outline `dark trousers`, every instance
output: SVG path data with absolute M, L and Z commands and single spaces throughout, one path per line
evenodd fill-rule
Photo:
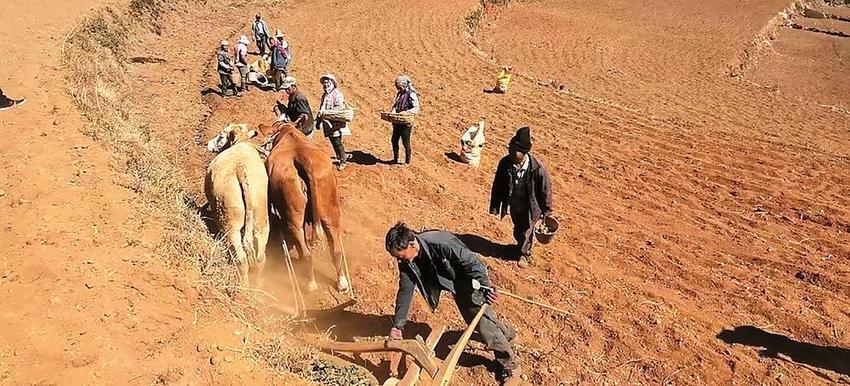
M 288 71 L 284 69 L 275 69 L 274 78 L 276 87 L 276 91 L 280 91 L 280 88 L 282 84 L 284 78 L 288 76 Z
M 257 45 L 260 56 L 265 55 L 268 39 L 266 36 L 261 36 L 261 39 L 257 40 L 256 41 L 256 45 Z
M 392 124 L 393 129 L 391 141 L 393 150 L 393 160 L 397 163 L 399 159 L 399 140 L 401 140 L 405 149 L 405 163 L 408 164 L 411 162 L 412 151 L 411 142 L 411 134 L 413 129 L 413 125 Z
M 512 203 L 510 209 L 511 218 L 514 228 L 513 233 L 514 237 L 517 242 L 518 251 L 521 256 L 528 257 L 531 255 L 532 248 L 534 237 L 529 214 L 530 208 L 525 207 L 528 205 L 516 205 Z
M 240 90 L 245 91 L 249 90 L 248 89 L 249 82 L 248 81 L 248 74 L 250 69 L 248 65 L 246 65 L 241 67 L 237 67 L 239 71 L 240 75 Z
M 333 147 L 335 153 L 340 165 L 344 165 L 346 163 L 347 157 L 344 146 L 343 141 L 343 136 L 341 135 L 336 137 L 329 137 Z
M 232 78 L 232 74 L 219 73 L 221 82 L 220 86 L 222 95 L 226 95 L 228 89 L 232 89 L 234 95 L 238 93 L 238 92 Z
M 488 349 L 492 351 L 497 362 L 506 369 L 512 370 L 518 367 L 512 347 L 512 342 L 516 336 L 516 332 L 514 328 L 496 318 L 492 307 L 489 307 L 480 320 L 476 330 L 486 345 Z M 455 301 L 464 320 L 468 323 L 472 321 L 481 308 L 481 304 L 484 296 L 479 292 L 474 292 L 470 290 L 459 290 L 455 297 Z M 482 300 L 477 303 L 473 298 L 473 292 L 476 297 Z

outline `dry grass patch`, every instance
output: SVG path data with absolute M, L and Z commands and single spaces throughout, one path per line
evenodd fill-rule
M 200 216 L 197 203 L 185 184 L 186 177 L 170 155 L 173 150 L 156 141 L 146 124 L 133 115 L 132 102 L 125 97 L 126 79 L 125 55 L 129 50 L 127 37 L 144 29 L 158 29 L 157 24 L 163 13 L 174 6 L 164 0 L 133 0 L 125 12 L 108 7 L 90 16 L 71 32 L 63 45 L 65 65 L 68 70 L 69 91 L 78 107 L 90 122 L 85 132 L 114 152 L 130 177 L 129 187 L 140 195 L 143 210 L 163 220 L 165 227 L 162 233 L 168 235 L 158 247 L 158 253 L 171 265 L 193 267 L 218 290 L 235 290 L 236 275 L 221 244 L 210 235 Z

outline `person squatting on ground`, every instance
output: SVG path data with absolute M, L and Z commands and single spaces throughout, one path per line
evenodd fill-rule
M 245 35 L 242 35 L 239 40 L 234 50 L 234 62 L 240 74 L 240 85 L 239 89 L 242 91 L 248 91 L 248 75 L 250 68 L 248 61 L 248 47 L 249 41 Z
M 221 83 L 220 85 L 222 96 L 226 96 L 228 89 L 232 89 L 235 96 L 241 96 L 234 83 L 232 78 L 233 68 L 231 64 L 228 49 L 229 43 L 225 40 L 221 40 L 220 47 L 217 53 L 217 67 Z
M 412 80 L 407 75 L 399 75 L 395 80 L 395 86 L 398 91 L 392 106 L 391 112 L 396 113 L 405 113 L 418 114 L 420 110 L 420 106 L 418 96 L 413 86 Z M 399 164 L 399 140 L 401 140 L 405 149 L 405 164 L 409 165 L 412 157 L 411 136 L 414 126 L 413 124 L 392 123 L 393 132 L 391 140 L 393 152 L 393 164 Z
M 493 92 L 498 93 L 506 93 L 509 89 L 512 76 L 512 66 L 502 66 L 501 70 L 497 76 L 497 85 L 494 87 Z
M 320 118 L 316 120 L 316 129 L 322 131 L 332 144 L 334 150 L 337 163 L 337 169 L 341 171 L 345 168 L 347 157 L 343 142 L 343 137 L 351 134 L 349 127 L 347 122 L 326 120 Z M 323 89 L 319 110 L 345 110 L 346 108 L 344 97 L 338 86 L 338 82 L 333 74 L 325 74 L 320 79 Z
M 262 19 L 260 14 L 257 14 L 254 21 L 252 26 L 253 36 L 255 41 L 258 48 L 259 55 L 261 56 L 265 55 L 268 44 L 269 33 L 267 23 Z
M 531 144 L 530 127 L 521 127 L 510 141 L 508 148 L 508 154 L 500 160 L 495 175 L 491 192 L 490 213 L 502 217 L 509 213 L 514 227 L 513 233 L 516 241 L 519 257 L 518 265 L 522 268 L 527 267 L 531 259 L 533 239 L 533 227 L 539 220 L 552 214 L 553 206 L 550 177 L 548 171 L 542 163 L 530 154 Z
M 312 138 L 314 124 L 312 111 L 306 96 L 297 88 L 295 77 L 287 77 L 282 80 L 281 87 L 283 91 L 287 93 L 288 97 L 288 101 L 285 109 L 280 102 L 277 102 L 277 110 L 282 111 L 285 119 L 291 122 L 309 138 Z
M 282 87 L 283 79 L 289 76 L 289 69 L 291 61 L 291 49 L 281 30 L 277 30 L 275 38 L 270 40 L 271 62 L 271 67 L 274 72 L 274 78 L 276 87 L 276 91 L 281 91 Z
M 393 326 L 390 331 L 390 339 L 402 339 L 403 331 L 410 309 L 415 288 L 418 288 L 433 312 L 437 307 L 443 290 L 452 293 L 459 311 L 466 322 L 470 323 L 485 302 L 492 304 L 497 300 L 497 291 L 472 289 L 472 279 L 478 280 L 482 285 L 492 288 L 486 267 L 475 254 L 451 233 L 444 231 L 428 231 L 416 234 L 405 223 L 399 222 L 387 232 L 385 240 L 385 249 L 398 260 L 399 280 L 399 288 L 397 293 Z M 501 379 L 508 380 L 519 375 L 519 366 L 513 350 L 512 343 L 516 336 L 516 330 L 497 318 L 491 306 L 485 312 L 476 329 L 499 364 Z

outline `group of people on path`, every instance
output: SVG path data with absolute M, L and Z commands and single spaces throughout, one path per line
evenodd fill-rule
M 492 304 L 498 300 L 498 294 L 480 257 L 450 232 L 442 231 L 415 232 L 400 221 L 387 232 L 385 242 L 386 251 L 398 260 L 399 284 L 392 327 L 389 333 L 390 339 L 401 339 L 415 290 L 421 293 L 432 311 L 438 306 L 442 290 L 451 293 L 464 320 L 469 323 L 485 303 Z M 498 162 L 491 189 L 489 211 L 500 218 L 511 215 L 518 266 L 527 267 L 532 260 L 533 232 L 536 224 L 553 213 L 552 185 L 547 168 L 530 153 L 532 147 L 530 127 L 520 127 L 508 144 L 508 153 Z M 288 44 L 279 30 L 274 39 L 270 38 L 267 24 L 257 15 L 253 28 L 254 39 L 261 56 L 269 49 L 275 76 L 276 89 L 287 94 L 286 103 L 276 102 L 275 109 L 278 119 L 291 122 L 310 139 L 316 130 L 320 131 L 331 141 L 338 170 L 343 170 L 348 159 L 343 140 L 351 131 L 347 122 L 315 117 L 306 96 L 299 89 L 297 80 L 289 74 L 291 55 Z M 512 346 L 517 333 L 514 328 L 497 318 L 493 309 L 489 307 L 476 328 L 500 365 L 499 376 L 503 383 L 510 384 L 518 380 L 519 366 Z M 395 79 L 396 94 L 391 107 L 391 113 L 419 114 L 420 110 L 419 97 L 409 76 L 401 75 Z M 393 123 L 391 140 L 394 164 L 410 165 L 412 158 L 411 136 L 414 130 L 413 123 Z M 319 80 L 323 91 L 318 111 L 344 110 L 348 108 L 335 74 L 323 74 Z M 232 72 L 226 40 L 222 42 L 218 57 L 223 92 L 231 87 L 238 96 L 238 91 L 229 76 Z M 247 43 L 247 38 L 242 35 L 234 52 L 234 65 L 240 70 L 241 90 L 247 90 Z M 500 78 L 501 93 L 507 91 L 510 69 L 504 70 Z M 482 284 L 481 288 L 473 288 L 473 279 Z M 404 158 L 399 158 L 402 145 L 404 149 Z
M 291 122 L 303 132 L 308 138 L 312 138 L 315 131 L 319 131 L 330 140 L 335 153 L 334 160 L 338 170 L 343 170 L 349 157 L 345 149 L 343 137 L 352 135 L 347 122 L 327 119 L 320 117 L 315 119 L 307 97 L 298 88 L 297 80 L 290 75 L 282 80 L 281 89 L 288 97 L 285 106 L 281 101 L 276 102 L 275 111 L 281 120 L 286 120 Z M 409 76 L 401 75 L 396 78 L 394 82 L 397 92 L 391 108 L 392 113 L 401 113 L 418 114 L 420 110 L 419 98 Z M 412 156 L 411 135 L 414 129 L 414 123 L 393 123 L 391 141 L 393 153 L 392 164 L 410 165 Z M 321 75 L 320 80 L 323 91 L 319 106 L 319 111 L 340 111 L 348 109 L 344 96 L 339 87 L 338 81 L 334 74 Z M 400 162 L 400 143 L 404 148 L 404 162 Z
M 313 138 L 315 131 L 319 131 L 330 140 L 335 154 L 333 160 L 338 170 L 343 171 L 349 158 L 344 146 L 343 138 L 352 134 L 347 122 L 325 119 L 321 116 L 315 117 L 305 94 L 299 90 L 297 80 L 291 75 L 282 80 L 281 89 L 287 96 L 286 105 L 278 100 L 274 109 L 279 120 L 291 122 L 309 138 Z M 321 76 L 319 80 L 323 90 L 319 107 L 319 111 L 340 111 L 348 109 L 344 96 L 340 89 L 335 75 L 329 73 Z
M 222 96 L 226 97 L 228 91 L 232 91 L 231 95 L 239 97 L 241 93 L 249 90 L 249 74 L 252 70 L 248 58 L 248 46 L 250 42 L 245 35 L 241 35 L 231 55 L 228 40 L 222 40 L 216 53 L 217 61 L 217 70 L 220 77 L 220 87 Z M 278 29 L 275 35 L 271 36 L 266 22 L 262 18 L 258 13 L 252 25 L 253 36 L 262 60 L 267 60 L 271 69 L 276 91 L 281 91 L 284 79 L 288 76 L 292 59 L 292 50 L 282 31 Z M 238 88 L 233 80 L 234 66 L 239 74 L 240 83 Z
M 279 120 L 287 120 L 296 125 L 308 138 L 312 138 L 315 130 L 321 131 L 330 141 L 334 150 L 334 161 L 338 170 L 343 170 L 350 157 L 344 147 L 344 137 L 352 134 L 347 122 L 315 117 L 306 96 L 299 89 L 297 80 L 289 74 L 292 57 L 291 47 L 279 28 L 273 38 L 267 23 L 258 13 L 252 24 L 252 33 L 260 56 L 269 60 L 275 84 L 275 90 L 286 93 L 286 103 L 276 102 L 274 111 Z M 248 58 L 248 47 L 250 43 L 245 35 L 241 35 L 231 57 L 228 40 L 222 40 L 216 55 L 222 97 L 226 97 L 229 91 L 237 97 L 249 89 L 249 74 L 252 70 Z M 392 123 L 391 143 L 393 155 L 392 164 L 410 165 L 413 153 L 411 139 L 414 128 L 414 123 Z M 419 97 L 409 76 L 399 75 L 394 82 L 397 92 L 389 112 L 398 113 L 418 114 L 420 110 Z M 343 94 L 339 88 L 338 80 L 334 74 L 324 74 L 319 79 L 323 92 L 318 111 L 340 111 L 348 108 Z M 238 87 L 233 80 L 234 68 L 239 72 L 240 83 Z M 404 149 L 403 162 L 399 155 L 402 145 Z

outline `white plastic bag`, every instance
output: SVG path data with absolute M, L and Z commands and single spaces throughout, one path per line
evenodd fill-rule
M 461 138 L 461 153 L 465 162 L 474 167 L 480 166 L 480 155 L 485 143 L 485 138 L 484 131 L 485 123 L 483 120 L 477 125 L 470 126 Z

